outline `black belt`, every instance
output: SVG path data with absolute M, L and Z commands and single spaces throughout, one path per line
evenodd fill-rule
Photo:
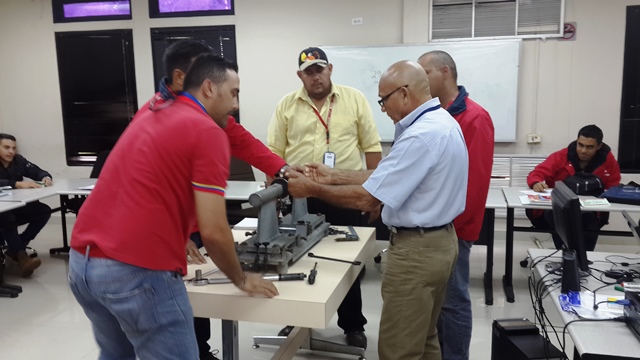
M 443 225 L 431 227 L 397 227 L 391 226 L 390 228 L 393 232 L 394 228 L 396 232 L 401 231 L 407 231 L 424 232 L 428 232 L 442 229 L 446 227 L 452 223 L 448 223 Z

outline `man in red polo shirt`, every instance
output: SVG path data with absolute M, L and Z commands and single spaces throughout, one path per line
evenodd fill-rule
M 162 78 L 158 86 L 158 91 L 151 100 L 144 105 L 140 110 L 150 110 L 170 106 L 175 100 L 178 94 L 182 91 L 186 73 L 195 58 L 200 54 L 211 52 L 211 48 L 201 41 L 189 39 L 174 42 L 166 50 L 163 56 L 166 77 Z M 227 121 L 227 125 L 224 129 L 230 143 L 231 155 L 247 163 L 263 172 L 269 177 L 282 177 L 287 166 L 286 162 L 266 147 L 261 141 L 257 139 L 230 115 Z M 211 348 L 208 342 L 211 337 L 211 329 L 210 318 L 195 318 L 194 322 L 196 337 L 200 354 L 200 360 L 219 360 L 211 352 Z M 202 257 L 198 249 L 201 244 L 198 232 L 190 236 L 195 241 L 188 240 L 186 248 L 188 259 L 191 263 L 202 264 L 206 263 L 206 259 Z
M 454 61 L 449 54 L 443 51 L 433 51 L 422 55 L 418 61 L 428 75 L 432 97 L 438 97 L 442 105 L 458 122 L 462 130 L 469 156 L 469 178 L 467 184 L 466 206 L 464 212 L 454 219 L 454 226 L 458 237 L 459 251 L 457 262 L 448 284 L 446 297 L 441 312 L 438 324 L 438 330 L 443 360 L 468 360 L 472 326 L 472 313 L 470 296 L 468 291 L 469 279 L 469 257 L 472 244 L 478 239 L 484 216 L 484 211 L 490 183 L 494 148 L 494 127 L 488 112 L 469 98 L 465 88 L 457 85 L 457 69 Z
M 224 192 L 229 170 L 230 152 L 228 139 L 222 129 L 226 126 L 228 115 L 238 108 L 239 81 L 236 64 L 209 53 L 197 57 L 185 79 L 183 92 L 170 106 L 140 111 L 114 147 L 92 194 L 84 204 L 74 227 L 71 242 L 69 280 L 72 291 L 93 325 L 95 337 L 101 349 L 101 359 L 198 359 L 192 312 L 181 276 L 186 273 L 185 243 L 189 234 L 198 226 L 205 247 L 213 260 L 238 288 L 252 295 L 276 296 L 278 292 L 273 283 L 264 280 L 257 274 L 244 274 L 236 255 L 232 235 L 226 219 Z

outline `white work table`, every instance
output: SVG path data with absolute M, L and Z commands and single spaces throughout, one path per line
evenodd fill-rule
M 92 178 L 83 178 L 81 179 L 60 179 L 57 181 L 55 181 L 52 187 L 56 189 L 57 194 L 62 195 L 66 195 L 87 196 L 91 193 L 91 189 L 80 189 L 82 188 L 95 185 L 98 179 Z
M 249 181 L 228 181 L 225 193 L 225 200 L 248 200 L 249 196 L 254 193 L 261 190 L 265 189 L 265 182 Z
M 250 181 L 228 181 L 225 196 L 226 200 L 247 200 L 250 195 L 265 188 L 264 182 Z M 91 190 L 79 188 L 97 184 L 97 179 L 60 179 L 59 181 L 55 181 L 53 186 L 50 188 L 56 189 L 57 194 L 64 195 L 69 195 L 88 196 L 91 192 Z
M 50 187 L 35 189 L 28 189 L 10 190 L 13 194 L 0 197 L 0 201 L 19 201 L 28 202 L 37 200 L 54 195 L 60 195 L 60 208 L 61 214 L 63 245 L 57 248 L 53 248 L 49 250 L 50 254 L 60 254 L 69 252 L 68 239 L 68 233 L 66 223 L 67 204 L 70 196 L 81 197 L 85 197 L 91 194 L 91 190 L 79 188 L 97 184 L 97 179 L 91 178 L 84 178 L 82 179 L 54 179 L 54 184 Z M 231 200 L 247 201 L 250 195 L 264 188 L 264 182 L 248 181 L 228 181 L 224 199 Z
M 512 283 L 513 269 L 513 235 L 515 231 L 526 232 L 550 232 L 547 230 L 542 230 L 531 227 L 522 227 L 514 226 L 514 208 L 552 210 L 551 204 L 521 204 L 520 196 L 526 195 L 522 191 L 531 191 L 531 189 L 524 187 L 503 187 L 502 190 L 507 203 L 506 245 L 505 268 L 505 274 L 503 278 L 503 285 L 506 297 L 508 302 L 515 302 L 515 296 Z M 581 211 L 594 211 L 617 212 L 626 211 L 632 213 L 640 212 L 640 206 L 614 203 L 609 206 L 581 206 Z M 625 231 L 618 231 L 600 230 L 597 234 L 612 236 L 632 236 L 631 232 Z M 591 196 L 579 196 L 582 198 L 594 198 Z
M 237 359 L 237 321 L 244 321 L 299 326 L 297 327 L 324 329 L 334 315 L 349 289 L 361 270 L 361 266 L 319 259 L 303 256 L 288 269 L 288 273 L 305 272 L 307 276 L 317 261 L 317 276 L 314 286 L 305 281 L 293 281 L 275 282 L 280 295 L 271 299 L 249 296 L 231 284 L 197 286 L 190 284 L 185 285 L 193 308 L 194 316 L 199 317 L 223 319 L 223 359 Z M 358 260 L 363 263 L 372 253 L 375 241 L 375 229 L 355 227 L 360 240 L 352 242 L 335 242 L 335 238 L 342 235 L 325 237 L 309 251 L 317 255 L 342 259 L 351 261 Z M 194 277 L 196 268 L 202 269 L 203 273 L 212 268 L 212 264 L 197 266 L 190 266 L 189 273 L 186 278 Z M 241 242 L 246 238 L 244 231 L 234 230 L 234 237 Z M 345 230 L 347 227 L 335 227 Z
M 21 201 L 26 203 L 35 201 L 60 194 L 79 195 L 87 195 L 90 191 L 77 189 L 81 187 L 95 184 L 96 179 L 54 179 L 52 186 L 28 189 L 16 189 L 4 190 L 10 194 L 0 197 L 0 202 L 10 202 Z
M 532 191 L 531 189 L 524 187 L 503 187 L 502 189 L 509 208 L 541 209 L 549 210 L 552 208 L 550 203 L 544 204 L 535 203 L 529 204 L 521 204 L 520 196 L 526 195 L 521 191 Z M 631 212 L 640 212 L 640 206 L 634 205 L 615 203 L 610 203 L 610 205 L 600 206 L 581 206 L 581 211 L 596 211 L 600 212 L 604 211 L 609 212 L 620 212 L 624 211 Z M 593 199 L 596 197 L 590 196 L 578 196 L 583 199 Z
M 575 351 L 583 360 L 604 359 L 626 360 L 637 359 L 640 355 L 640 341 L 626 324 L 622 322 L 605 321 L 607 322 L 581 322 L 573 323 L 567 328 L 575 346 Z M 604 270 L 610 270 L 613 265 L 602 262 L 608 256 L 620 255 L 635 258 L 639 256 L 634 254 L 619 254 L 596 252 L 587 252 L 587 258 L 594 263 L 588 267 Z M 579 318 L 575 315 L 561 310 L 558 298 L 561 290 L 557 287 L 550 292 L 550 297 L 564 324 Z M 547 274 L 546 280 L 559 277 L 555 275 L 549 275 L 543 266 L 549 261 L 560 262 L 562 256 L 559 251 L 554 258 L 550 258 L 546 261 L 542 261 L 536 265 L 535 269 L 540 279 Z M 593 291 L 603 284 L 590 276 L 582 280 L 581 287 Z M 551 254 L 553 250 L 529 249 L 528 252 L 532 260 L 540 259 Z M 619 296 L 623 294 L 614 290 L 613 285 L 597 291 L 597 294 L 605 294 Z M 631 266 L 623 269 L 640 269 L 638 266 Z M 621 257 L 615 261 L 623 261 Z
M 13 210 L 22 207 L 26 205 L 26 203 L 17 201 L 13 201 L 11 202 L 0 202 L 0 213 L 3 212 Z

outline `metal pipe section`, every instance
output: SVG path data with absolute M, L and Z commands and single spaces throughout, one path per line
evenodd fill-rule
M 254 207 L 260 207 L 270 201 L 287 196 L 288 195 L 287 186 L 287 180 L 279 178 L 274 180 L 272 184 L 265 189 L 252 194 L 249 197 L 249 203 Z

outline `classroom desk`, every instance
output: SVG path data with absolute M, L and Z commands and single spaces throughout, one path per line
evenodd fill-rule
M 568 331 L 575 345 L 574 360 L 580 359 L 584 360 L 607 359 L 624 360 L 637 359 L 640 354 L 640 341 L 626 324 L 619 322 L 608 322 L 595 322 L 574 323 L 569 326 Z M 634 254 L 619 254 L 595 252 L 587 252 L 588 260 L 595 262 L 589 267 L 603 270 L 611 268 L 611 264 L 597 262 L 611 255 L 623 255 L 629 257 L 640 257 Z M 550 296 L 564 324 L 579 318 L 575 315 L 562 311 L 558 299 L 560 288 L 553 289 Z M 548 273 L 543 267 L 547 261 L 561 261 L 561 254 L 557 253 L 555 257 L 541 262 L 534 267 L 539 279 Z M 554 250 L 534 249 L 529 249 L 528 253 L 532 259 L 540 259 L 551 254 Z M 604 285 L 592 277 L 588 277 L 582 287 L 592 290 Z M 596 294 L 606 294 L 620 296 L 622 292 L 616 292 L 612 286 L 598 290 Z M 624 269 L 630 269 L 640 270 L 640 266 L 632 266 Z M 556 275 L 548 275 L 545 280 L 559 277 Z
M 94 184 L 97 179 L 54 179 L 52 186 L 30 189 L 16 189 L 4 190 L 11 194 L 0 197 L 0 202 L 15 202 L 15 201 L 28 203 L 57 195 L 66 191 L 70 193 L 76 191 L 78 187 Z
M 513 234 L 515 231 L 526 232 L 541 232 L 548 233 L 548 230 L 542 230 L 531 227 L 518 227 L 514 226 L 514 208 L 551 210 L 551 204 L 522 204 L 518 196 L 525 195 L 520 191 L 531 190 L 525 187 L 503 187 L 502 190 L 507 203 L 506 245 L 505 275 L 503 277 L 503 287 L 508 302 L 515 302 L 515 296 L 512 282 L 513 270 Z M 582 211 L 596 211 L 619 212 L 626 211 L 632 213 L 636 213 L 640 212 L 640 206 L 614 203 L 609 206 L 596 206 L 582 207 Z M 597 233 L 601 235 L 618 236 L 633 236 L 631 232 L 625 231 L 604 231 L 602 230 Z M 593 197 L 584 197 L 588 199 Z
M 53 185 L 45 187 L 33 189 L 16 189 L 6 190 L 11 194 L 0 197 L 0 202 L 20 202 L 27 203 L 40 200 L 57 195 L 65 191 L 75 191 L 79 187 L 88 185 L 95 183 L 95 179 L 53 179 Z M 50 249 L 48 253 L 53 254 L 61 252 L 69 252 L 69 247 L 67 244 L 67 231 L 65 215 L 67 210 L 63 198 L 67 195 L 60 195 L 60 207 L 55 209 L 51 209 L 51 212 L 61 211 L 62 217 L 62 221 L 63 247 L 59 248 Z
M 492 284 L 493 278 L 494 233 L 495 219 L 495 209 L 504 209 L 507 207 L 504 195 L 501 189 L 489 189 L 485 207 L 485 212 L 483 222 L 483 229 L 486 241 L 487 250 L 486 261 L 486 270 L 483 278 L 485 294 L 485 305 L 493 305 L 493 288 Z
M 26 203 L 21 201 L 13 201 L 11 202 L 0 202 L 0 213 L 22 207 L 26 205 Z
M 27 203 L 32 202 L 56 195 L 56 190 L 54 190 L 52 185 L 52 187 L 45 187 L 30 189 L 16 189 L 4 190 L 10 194 L 0 197 L 0 202 L 22 202 Z
M 280 295 L 272 299 L 248 296 L 231 284 L 198 286 L 187 284 L 186 287 L 195 317 L 222 319 L 223 360 L 239 360 L 238 347 L 238 321 L 245 321 L 267 323 L 282 325 L 289 324 L 300 328 L 295 329 L 273 358 L 291 359 L 295 353 L 287 353 L 286 349 L 297 350 L 300 343 L 306 339 L 311 328 L 324 329 L 334 315 L 349 289 L 361 270 L 361 266 L 356 266 L 304 256 L 289 268 L 288 273 L 305 272 L 307 275 L 317 261 L 317 277 L 314 285 L 310 285 L 305 281 L 276 282 Z M 373 250 L 375 241 L 375 228 L 355 228 L 361 240 L 356 242 L 334 242 L 335 235 L 326 237 L 313 247 L 311 251 L 317 255 L 364 262 Z M 185 278 L 193 278 L 196 269 L 202 269 L 203 273 L 214 266 L 210 263 L 206 265 L 189 266 L 189 273 Z M 241 241 L 245 239 L 244 231 L 234 230 L 234 238 Z M 347 227 L 336 227 L 345 230 Z
M 244 201 L 248 200 L 250 195 L 265 188 L 265 183 L 256 181 L 228 181 L 225 193 L 225 199 L 228 200 Z
M 69 196 L 80 197 L 80 198 L 88 196 L 91 192 L 91 190 L 81 188 L 97 184 L 97 179 L 93 178 L 83 178 L 81 179 L 60 179 L 54 182 L 53 188 L 57 189 L 56 193 L 59 195 L 60 201 L 60 206 L 62 230 L 63 246 L 56 248 L 51 248 L 49 251 L 50 254 L 55 254 L 68 253 L 70 249 L 68 245 L 68 233 L 66 221 L 66 214 L 68 210 L 67 206 L 69 201 Z
M 55 190 L 55 194 L 60 195 L 60 205 L 63 242 L 63 247 L 53 248 L 49 250 L 50 254 L 60 254 L 69 252 L 68 239 L 68 232 L 66 222 L 67 204 L 70 196 L 87 197 L 92 191 L 78 188 L 96 184 L 97 179 L 86 179 L 61 179 L 55 180 L 53 187 L 43 189 Z M 252 193 L 264 188 L 264 182 L 234 181 L 228 181 L 225 196 L 226 200 L 235 200 L 246 201 Z

